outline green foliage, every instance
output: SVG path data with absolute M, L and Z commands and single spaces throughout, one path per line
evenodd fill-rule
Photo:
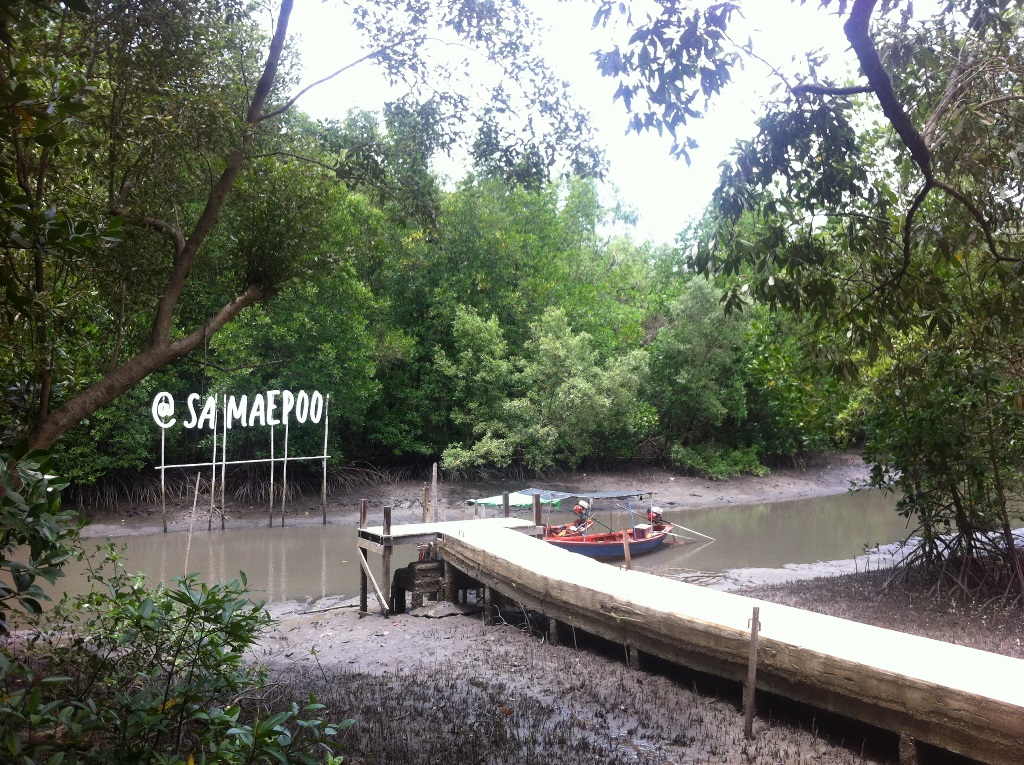
M 149 588 L 124 572 L 112 547 L 107 548 L 103 565 L 91 574 L 98 587 L 90 594 L 60 605 L 50 618 L 60 629 L 39 634 L 22 644 L 13 644 L 3 650 L 4 731 L 0 745 L 12 758 L 24 763 L 218 763 L 224 765 L 264 762 L 316 763 L 318 752 L 333 752 L 329 738 L 352 722 L 333 725 L 321 717 L 322 706 L 312 697 L 303 706 L 292 702 L 279 711 L 263 710 L 252 702 L 265 680 L 264 671 L 244 656 L 270 619 L 260 604 L 248 601 L 244 578 L 226 584 L 206 585 L 186 576 L 174 587 Z
M 16 603 L 25 614 L 18 625 L 35 627 L 0 645 L 0 746 L 6 760 L 27 765 L 110 763 L 218 764 L 318 762 L 317 754 L 332 756 L 331 736 L 352 723 L 331 724 L 321 716 L 322 706 L 311 696 L 306 704 L 289 703 L 279 710 L 263 709 L 258 699 L 266 673 L 246 655 L 270 620 L 262 605 L 249 600 L 244 579 L 208 586 L 187 575 L 173 587 L 146 588 L 142 579 L 126 574 L 112 545 L 108 545 L 101 566 L 92 568 L 93 592 L 70 600 L 66 597 L 47 614 L 45 628 L 40 630 L 41 600 L 49 598 L 37 580 L 54 584 L 65 562 L 80 548 L 79 529 L 74 514 L 60 509 L 61 482 L 49 473 L 52 462 L 44 452 L 0 454 L 0 633 L 12 627 L 8 611 Z
M 932 562 L 952 558 L 974 558 L 995 539 L 1001 538 L 1008 551 L 1013 549 L 1010 526 L 1023 518 L 1016 499 L 1024 489 L 1024 398 L 1017 371 L 1018 343 L 1013 339 L 982 334 L 974 336 L 957 334 L 948 338 L 906 342 L 897 352 L 892 363 L 878 374 L 868 403 L 866 457 L 873 461 L 872 483 L 897 493 L 899 512 L 919 523 L 923 555 Z
M 771 471 L 760 462 L 757 447 L 733 448 L 710 444 L 700 444 L 693 446 L 676 445 L 671 446 L 670 457 L 672 463 L 683 471 L 694 472 L 713 480 L 723 480 L 735 477 L 745 473 L 761 476 L 768 475 Z
M 49 599 L 38 580 L 53 584 L 62 574 L 62 567 L 74 553 L 79 529 L 77 513 L 61 508 L 60 491 L 67 485 L 52 474 L 52 458 L 44 452 L 27 452 L 23 442 L 12 451 L 0 453 L 0 634 L 7 634 L 11 625 L 10 609 L 16 605 L 28 615 L 38 615 L 42 612 L 41 600 Z
M 743 426 L 744 437 L 760 444 L 766 455 L 789 456 L 848 446 L 861 432 L 861 419 L 849 402 L 863 386 L 840 380 L 807 349 L 809 337 L 826 346 L 836 343 L 828 331 L 816 332 L 805 323 L 796 322 L 786 313 L 769 315 L 762 313 L 749 324 L 750 360 L 746 372 L 748 396 L 748 417 Z
M 464 314 L 455 328 L 456 341 L 465 343 L 456 363 L 440 355 L 438 373 L 451 376 L 464 397 L 454 402 L 465 411 L 485 411 L 488 417 L 472 417 L 472 436 L 461 444 L 453 444 L 443 451 L 443 466 L 456 473 L 474 467 L 505 467 L 513 463 L 538 471 L 561 464 L 576 465 L 590 456 L 617 456 L 613 449 L 631 450 L 638 439 L 636 429 L 647 424 L 647 410 L 637 397 L 646 371 L 646 354 L 640 350 L 602 362 L 595 351 L 589 334 L 573 332 L 563 312 L 550 308 L 532 327 L 532 338 L 525 344 L 525 358 L 504 358 L 492 348 L 505 348 L 497 322 Z M 474 357 L 470 346 L 488 336 L 496 345 L 484 350 L 485 358 Z M 465 385 L 477 368 L 498 385 Z M 510 372 L 514 377 L 499 379 Z
M 669 307 L 665 325 L 658 332 L 651 344 L 651 372 L 647 396 L 659 411 L 663 430 L 670 439 L 686 438 L 689 443 L 699 443 L 712 437 L 727 422 L 735 424 L 744 420 L 747 414 L 745 382 L 749 353 L 746 337 L 747 319 L 739 315 L 724 316 L 715 289 L 702 279 L 688 282 L 686 291 Z
M 158 380 L 149 378 L 112 404 L 98 411 L 72 429 L 58 442 L 53 451 L 53 459 L 62 475 L 70 484 L 78 486 L 91 485 L 103 477 L 126 471 L 138 471 L 149 465 L 159 448 L 159 434 L 151 427 L 147 417 Z

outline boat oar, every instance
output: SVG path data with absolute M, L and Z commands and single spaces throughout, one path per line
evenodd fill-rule
M 711 541 L 716 541 L 714 538 L 688 528 L 673 524 L 675 527 L 704 538 Z M 685 539 L 687 538 L 670 532 L 665 532 L 670 536 L 672 536 L 681 539 Z

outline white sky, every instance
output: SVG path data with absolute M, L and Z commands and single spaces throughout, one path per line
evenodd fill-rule
M 701 214 L 718 179 L 718 166 L 738 138 L 750 138 L 760 98 L 776 80 L 765 64 L 749 60 L 744 71 L 733 72 L 736 80 L 705 119 L 693 122 L 688 130 L 701 146 L 691 152 L 692 166 L 670 157 L 671 138 L 654 134 L 624 134 L 628 117 L 621 103 L 611 101 L 617 82 L 600 76 L 590 52 L 607 45 L 607 32 L 590 29 L 594 6 L 582 0 L 556 4 L 555 0 L 526 0 L 552 28 L 541 52 L 558 74 L 571 82 L 580 104 L 591 112 L 600 142 L 604 144 L 610 166 L 609 181 L 617 187 L 619 198 L 640 213 L 634 238 L 669 244 L 689 220 Z M 729 31 L 738 43 L 752 36 L 757 54 L 783 70 L 789 67 L 790 57 L 820 47 L 833 56 L 838 72 L 853 70 L 855 60 L 848 50 L 840 19 L 819 10 L 814 0 L 800 6 L 795 0 L 747 0 L 742 3 L 746 20 Z M 305 75 L 310 82 L 359 57 L 358 37 L 347 25 L 344 10 L 318 0 L 298 0 L 290 28 L 298 37 Z M 315 118 L 343 117 L 352 106 L 379 112 L 385 102 L 399 97 L 369 65 L 363 64 L 334 81 L 312 90 L 297 105 Z M 441 171 L 458 176 L 457 167 Z

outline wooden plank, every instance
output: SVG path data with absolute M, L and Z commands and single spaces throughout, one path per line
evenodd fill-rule
M 445 561 L 521 604 L 562 621 L 665 659 L 741 681 L 746 677 L 750 644 L 748 623 L 753 606 L 760 609 L 759 654 L 757 687 L 851 717 L 995 765 L 1017 765 L 1024 750 L 1024 661 L 808 612 L 603 564 L 520 534 L 482 526 L 443 537 L 440 544 Z
M 366 559 L 362 554 L 358 554 L 357 558 L 364 574 L 372 585 L 380 606 L 382 614 L 387 615 L 389 611 L 388 603 L 373 576 Z M 361 601 L 361 606 L 365 605 Z
M 382 554 L 382 589 L 385 604 L 390 608 L 390 596 L 392 584 L 391 573 L 392 545 L 388 543 L 391 542 L 392 507 L 389 505 L 384 507 L 383 543 L 385 548 Z
M 359 548 L 380 554 L 382 554 L 384 550 L 384 546 L 376 542 L 361 538 L 357 538 L 356 543 L 357 548 Z
M 492 518 L 442 522 L 403 524 L 393 526 L 390 531 L 390 536 L 394 544 L 410 544 L 409 540 L 428 535 L 436 536 L 445 533 L 457 535 L 460 530 L 479 526 L 492 528 L 496 527 L 528 530 L 535 528 L 531 520 L 512 517 L 510 518 Z M 384 533 L 383 526 L 369 526 L 360 529 L 360 536 L 379 542 L 383 541 Z

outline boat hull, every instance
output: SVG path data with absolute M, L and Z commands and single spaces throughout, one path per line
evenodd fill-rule
M 586 535 L 562 536 L 545 535 L 544 539 L 555 546 L 593 558 L 625 558 L 623 535 L 628 532 L 621 531 Z M 668 524 L 658 524 L 642 539 L 633 539 L 631 533 L 629 545 L 631 557 L 653 551 L 663 543 L 672 527 Z

